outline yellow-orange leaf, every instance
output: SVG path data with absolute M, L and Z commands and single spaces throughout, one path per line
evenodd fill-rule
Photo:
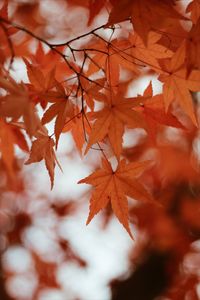
M 87 224 L 91 221 L 93 217 L 111 201 L 112 208 L 115 214 L 120 222 L 125 228 L 131 237 L 133 238 L 129 225 L 128 216 L 128 203 L 127 196 L 140 200 L 145 201 L 151 201 L 152 199 L 150 195 L 139 181 L 134 177 L 138 177 L 150 163 L 149 161 L 138 162 L 134 162 L 127 164 L 125 160 L 120 161 L 116 170 L 114 172 L 109 162 L 104 159 L 102 161 L 102 168 L 96 171 L 87 177 L 79 181 L 78 183 L 85 183 L 93 185 L 95 188 L 92 194 L 90 202 L 90 212 L 87 220 Z

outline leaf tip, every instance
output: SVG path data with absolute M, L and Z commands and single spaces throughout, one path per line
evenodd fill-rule
M 86 221 L 86 226 L 89 225 L 89 224 L 91 221 L 93 217 L 90 212 Z

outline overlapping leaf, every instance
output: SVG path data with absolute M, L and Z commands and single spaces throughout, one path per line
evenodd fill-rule
M 131 48 L 131 45 L 129 41 L 125 39 L 116 39 L 112 41 L 112 44 L 108 44 L 101 40 L 98 43 L 89 45 L 91 49 L 95 47 L 96 51 L 95 55 L 92 56 L 86 74 L 88 76 L 100 71 L 100 70 L 104 72 L 106 77 L 107 81 L 112 88 L 117 88 L 119 84 L 120 74 L 120 70 L 122 67 L 132 71 L 135 74 L 139 74 L 138 67 L 134 60 L 130 55 L 129 51 L 125 51 Z M 94 54 L 94 51 L 90 50 L 89 53 Z
M 40 122 L 37 116 L 34 104 L 30 100 L 28 91 L 25 85 L 26 84 L 20 83 L 22 84 L 17 84 L 13 79 L 9 78 L 8 80 L 4 78 L 0 78 L 0 87 L 7 91 L 7 95 L 1 97 L 0 100 L 0 116 L 5 117 L 9 117 L 14 119 L 18 119 L 21 117 L 23 117 L 27 132 L 30 136 L 33 136 L 37 129 L 40 125 Z
M 151 82 L 145 90 L 143 95 L 145 100 L 140 102 L 139 106 L 134 108 L 135 109 L 141 112 L 143 116 L 146 123 L 146 125 L 145 129 L 147 132 L 151 141 L 154 142 L 156 137 L 158 125 L 162 125 L 169 126 L 181 129 L 184 129 L 184 127 L 177 118 L 173 115 L 171 111 L 165 111 L 164 101 L 163 94 L 160 94 L 153 96 L 153 91 Z
M 48 171 L 50 177 L 51 183 L 51 189 L 53 188 L 54 180 L 54 171 L 57 160 L 55 155 L 54 148 L 55 143 L 53 139 L 49 136 L 47 130 L 43 127 L 38 131 L 36 135 L 37 139 L 33 141 L 31 149 L 29 158 L 25 163 L 25 164 L 29 164 L 42 161 L 44 159 L 46 167 Z
M 75 107 L 74 113 L 75 113 L 74 117 L 70 120 L 67 121 L 62 131 L 63 133 L 66 132 L 71 131 L 71 133 L 77 148 L 80 154 L 82 155 L 82 150 L 84 143 L 85 145 L 86 138 L 86 134 L 89 134 L 91 130 L 88 123 L 85 119 L 84 113 L 79 110 L 78 107 Z
M 177 12 L 174 7 L 174 1 L 164 1 L 154 0 L 150 1 L 146 0 L 116 0 L 112 0 L 113 7 L 109 16 L 108 26 L 110 25 L 124 21 L 130 18 L 133 24 L 134 29 L 139 35 L 143 40 L 146 43 L 148 35 L 150 31 L 158 29 L 162 27 L 165 27 L 165 23 L 168 18 L 177 19 L 186 19 L 182 15 Z
M 140 36 L 135 33 L 134 35 L 130 35 L 129 37 L 130 45 L 131 43 L 130 53 L 137 63 L 140 63 L 146 65 L 155 70 L 161 69 L 158 60 L 159 59 L 171 57 L 173 54 L 173 52 L 158 43 L 162 35 L 155 32 L 150 32 L 150 33 L 147 40 L 147 45 L 145 45 L 143 41 L 140 37 Z
M 122 138 L 124 131 L 126 125 L 132 128 L 143 127 L 144 125 L 142 118 L 141 119 L 140 114 L 132 109 L 135 106 L 141 101 L 141 99 L 133 98 L 124 98 L 122 94 L 113 94 L 109 96 L 111 97 L 107 96 L 105 106 L 102 110 L 95 112 L 89 114 L 91 119 L 96 119 L 96 121 L 94 122 L 85 153 L 86 153 L 92 145 L 103 140 L 107 136 L 108 136 L 110 143 L 115 155 L 119 159 L 121 153 L 122 145 Z
M 56 146 L 57 148 L 59 138 L 62 131 L 68 119 L 73 118 L 74 107 L 65 91 L 65 90 L 62 86 L 62 85 L 57 83 L 56 86 L 56 91 L 53 91 L 46 93 L 46 98 L 48 102 L 53 103 L 47 110 L 44 114 L 42 119 L 42 123 L 45 124 L 49 122 L 56 117 L 55 123 L 55 127 L 54 131 L 55 131 L 56 142 Z
M 11 124 L 7 123 L 2 119 L 0 119 L 0 145 L 1 157 L 8 173 L 11 178 L 14 179 L 15 171 L 14 172 L 15 151 L 14 146 L 16 145 L 24 151 L 28 151 L 28 146 L 24 136 L 20 129 Z
M 197 126 L 197 122 L 194 110 L 192 97 L 189 91 L 193 91 L 195 92 L 200 90 L 200 71 L 196 70 L 192 70 L 188 77 L 187 70 L 184 65 L 185 59 L 185 48 L 184 43 L 176 52 L 171 59 L 166 59 L 161 61 L 160 64 L 163 70 L 163 74 L 159 75 L 159 79 L 164 83 L 163 88 L 163 93 L 166 110 L 168 110 L 170 104 L 174 101 L 178 101 L 185 113 L 189 116 L 193 123 Z

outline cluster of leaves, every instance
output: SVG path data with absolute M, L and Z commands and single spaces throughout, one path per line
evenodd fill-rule
M 71 28 L 65 28 L 65 24 L 49 20 L 42 12 L 42 1 L 36 0 L 30 3 L 22 3 L 10 0 L 1 0 L 0 12 L 0 152 L 1 174 L 4 179 L 0 186 L 1 190 L 10 190 L 21 191 L 23 183 L 16 181 L 22 166 L 15 150 L 17 145 L 27 156 L 26 164 L 36 163 L 44 160 L 50 179 L 52 189 L 54 182 L 54 171 L 56 164 L 62 169 L 56 157 L 61 135 L 70 132 L 81 157 L 85 155 L 89 158 L 95 150 L 99 152 L 101 158 L 101 164 L 96 171 L 79 182 L 93 185 L 88 222 L 101 210 L 106 207 L 109 213 L 110 207 L 118 219 L 132 238 L 129 220 L 128 197 L 138 200 L 136 206 L 131 206 L 130 217 L 132 223 L 137 223 L 138 227 L 148 233 L 149 238 L 147 247 L 167 252 L 173 248 L 173 256 L 169 260 L 169 267 L 176 266 L 176 273 L 180 262 L 189 250 L 191 243 L 199 238 L 199 185 L 198 154 L 193 146 L 198 142 L 198 92 L 200 88 L 200 0 L 191 0 L 185 8 L 180 1 L 170 0 L 90 0 L 86 1 L 74 0 L 64 0 L 56 1 L 61 10 L 79 7 L 87 11 L 88 17 L 84 30 L 72 22 Z M 188 292 L 194 300 L 198 298 L 195 291 L 197 280 L 193 275 L 181 274 L 173 279 L 174 287 L 165 295 L 171 299 L 183 299 Z M 161 93 L 155 94 L 151 80 L 144 89 L 143 95 L 131 96 L 130 86 L 147 75 L 158 79 L 162 88 Z M 14 65 L 19 59 L 26 70 L 28 80 L 19 82 L 13 74 Z M 126 132 L 131 132 L 131 139 L 134 145 L 126 146 L 125 136 Z M 142 133 L 137 142 L 135 131 L 138 127 Z M 176 292 L 177 286 L 183 287 L 184 295 Z M 53 132 L 48 132 L 48 123 L 54 124 Z
M 1 67 L 0 82 L 1 92 L 0 113 L 1 159 L 10 180 L 15 180 L 15 160 L 14 147 L 15 143 L 24 151 L 29 151 L 25 138 L 26 133 L 31 143 L 30 156 L 26 164 L 34 163 L 44 160 L 51 180 L 51 188 L 53 188 L 55 166 L 57 162 L 55 151 L 58 146 L 61 133 L 71 131 L 77 148 L 82 156 L 95 146 L 102 154 L 102 167 L 91 175 L 79 182 L 91 184 L 96 188 L 92 195 L 88 221 L 111 201 L 113 211 L 131 236 L 128 220 L 128 207 L 127 196 L 140 200 L 153 201 L 152 197 L 137 178 L 146 169 L 150 162 L 127 162 L 124 158 L 123 136 L 126 129 L 142 128 L 146 131 L 149 144 L 156 144 L 160 125 L 169 126 L 185 130 L 191 122 L 198 128 L 198 122 L 191 92 L 200 91 L 199 33 L 200 29 L 199 8 L 199 1 L 191 1 L 185 10 L 190 13 L 190 18 L 181 13 L 176 1 L 121 1 L 89 1 L 85 4 L 89 10 L 88 26 L 92 24 L 100 11 L 106 7 L 109 11 L 108 20 L 105 24 L 65 42 L 52 42 L 31 30 L 31 23 L 27 20 L 23 25 L 22 14 L 18 12 L 24 8 L 19 6 L 10 17 L 8 13 L 8 1 L 4 1 L 0 13 L 1 37 L 2 43 L 0 57 Z M 135 97 L 125 97 L 130 83 L 146 73 L 156 74 L 162 85 L 162 94 L 153 95 L 151 81 L 142 95 Z M 18 57 L 22 58 L 26 67 L 29 83 L 22 82 L 18 83 L 11 76 L 13 61 Z M 53 133 L 49 135 L 45 125 L 53 120 L 55 125 Z M 112 168 L 110 161 L 114 156 L 117 162 L 117 168 Z M 41 119 L 38 115 L 37 110 L 40 105 L 44 112 Z M 36 49 L 33 53 L 29 46 L 31 42 L 36 42 Z M 81 5 L 83 1 L 77 2 L 69 1 L 70 5 Z M 109 152 L 104 150 L 105 143 L 111 147 Z M 177 107 L 182 108 L 177 118 Z M 48 47 L 46 52 L 44 46 Z

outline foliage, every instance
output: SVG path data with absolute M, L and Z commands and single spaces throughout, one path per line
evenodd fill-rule
M 3 180 L 1 184 L 1 192 L 23 193 L 26 188 L 25 178 L 21 175 L 26 165 L 43 161 L 49 174 L 52 190 L 54 183 L 54 172 L 56 166 L 63 170 L 56 155 L 61 135 L 71 132 L 75 146 L 83 160 L 89 161 L 95 151 L 99 153 L 99 165 L 95 164 L 96 171 L 78 182 L 93 185 L 88 222 L 104 208 L 104 214 L 113 212 L 132 238 L 133 237 L 129 222 L 147 234 L 147 238 L 139 242 L 140 246 L 139 254 L 143 253 L 145 248 L 164 255 L 166 268 L 171 268 L 175 273 L 163 289 L 169 299 L 199 299 L 196 291 L 197 277 L 196 272 L 177 271 L 187 253 L 194 254 L 193 243 L 198 240 L 200 232 L 199 172 L 198 133 L 199 122 L 198 111 L 198 92 L 200 88 L 200 0 L 191 0 L 184 6 L 182 1 L 168 0 L 161 1 L 157 0 L 90 0 L 86 1 L 70 0 L 52 1 L 52 8 L 55 4 L 61 17 L 46 12 L 46 1 L 11 1 L 2 0 L 0 12 L 0 132 L 1 172 Z M 14 64 L 19 60 L 26 70 L 27 80 L 19 81 L 14 74 Z M 133 95 L 137 81 L 148 76 L 152 78 L 143 89 L 143 95 Z M 84 12 L 87 16 L 87 22 L 76 20 L 76 9 Z M 23 163 L 16 149 L 16 145 L 25 155 L 26 159 Z M 155 79 L 159 82 L 161 93 L 155 93 Z M 131 133 L 131 143 L 126 143 L 126 132 Z M 139 131 L 139 139 L 135 138 Z

